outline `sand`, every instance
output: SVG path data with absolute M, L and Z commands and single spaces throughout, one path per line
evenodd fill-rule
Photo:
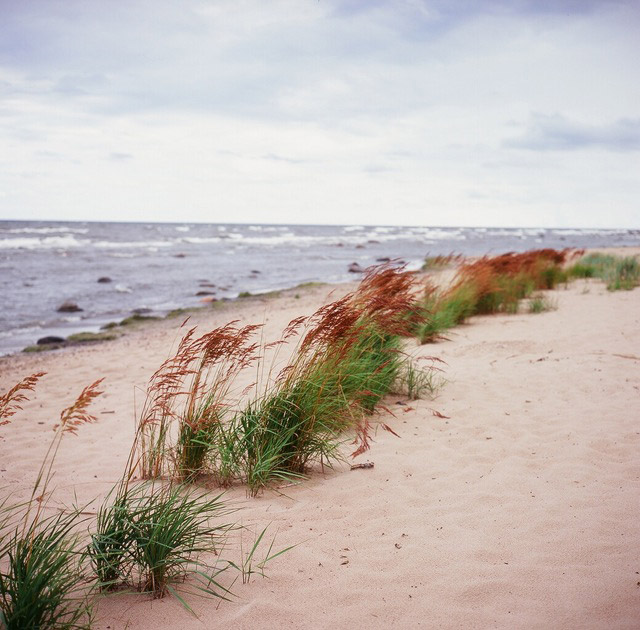
M 417 357 L 430 354 L 443 358 L 446 383 L 435 400 L 410 401 L 395 395 L 385 400 L 396 416 L 381 415 L 401 437 L 379 430 L 370 451 L 356 461 L 374 461 L 375 467 L 350 471 L 347 463 L 302 482 L 249 500 L 242 488 L 233 488 L 226 496 L 242 510 L 234 516 L 246 526 L 276 535 L 275 548 L 297 545 L 267 567 L 268 578 L 254 577 L 249 584 L 234 583 L 231 603 L 191 597 L 195 617 L 171 597 L 153 602 L 138 596 L 114 596 L 100 601 L 96 628 L 386 628 L 640 628 L 640 422 L 640 291 L 609 293 L 600 281 L 579 281 L 551 293 L 558 309 L 544 313 L 476 317 L 451 332 L 447 341 L 420 347 L 409 341 L 407 349 Z M 32 400 L 0 432 L 0 485 L 18 500 L 28 492 L 61 409 L 72 402 L 83 386 L 103 376 L 105 393 L 92 407 L 99 421 L 64 439 L 56 464 L 54 505 L 70 501 L 75 491 L 81 503 L 103 495 L 120 475 L 132 440 L 135 404 L 140 406 L 147 379 L 169 353 L 179 319 L 148 325 L 106 344 L 0 359 L 0 392 L 33 371 L 47 371 Z M 327 297 L 329 286 L 285 292 L 280 298 L 243 300 L 193 317 L 203 330 L 237 318 L 243 323 L 264 322 L 270 339 L 294 316 L 311 312 Z M 433 416 L 434 409 L 449 418 Z

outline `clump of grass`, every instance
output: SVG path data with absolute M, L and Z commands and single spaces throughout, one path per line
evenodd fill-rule
M 314 281 L 310 281 L 306 282 L 303 282 L 295 286 L 294 288 L 299 289 L 310 288 L 314 288 L 324 286 L 326 286 L 326 283 L 322 282 Z
M 607 289 L 611 291 L 620 290 L 631 290 L 640 284 L 640 266 L 636 258 L 630 257 L 626 257 L 617 261 L 609 274 L 606 278 L 607 284 Z
M 160 319 L 159 317 L 155 316 L 139 314 L 140 313 L 135 313 L 132 315 L 127 317 L 120 321 L 119 326 L 125 327 L 144 322 L 153 321 Z
M 438 255 L 425 257 L 421 270 L 424 271 L 434 271 L 444 269 L 459 263 L 463 260 L 463 256 L 460 254 L 454 254 L 453 253 L 446 255 Z
M 528 305 L 528 312 L 533 314 L 537 314 L 548 311 L 557 309 L 557 303 L 548 296 L 541 294 L 532 296 L 529 300 Z
M 356 436 L 356 455 L 368 448 L 368 422 L 365 415 L 372 413 L 395 381 L 402 359 L 398 334 L 407 330 L 406 312 L 413 304 L 413 277 L 389 265 L 370 270 L 356 291 L 321 308 L 309 318 L 296 318 L 285 330 L 279 344 L 297 336 L 299 340 L 291 360 L 243 409 L 239 410 L 217 435 L 218 441 L 214 450 L 215 466 L 222 483 L 229 483 L 236 477 L 247 483 L 251 493 L 255 494 L 274 480 L 291 480 L 304 475 L 311 464 L 330 465 L 338 455 L 345 430 L 352 430 Z
M 518 312 L 520 301 L 531 296 L 535 290 L 550 289 L 567 280 L 568 276 L 563 266 L 569 255 L 569 250 L 541 249 L 518 254 L 509 253 L 493 257 L 484 257 L 461 266 L 451 286 L 442 292 L 428 285 L 422 301 L 423 319 L 414 329 L 420 343 L 432 342 L 442 337 L 445 331 L 461 323 L 470 316 L 475 314 L 510 313 Z
M 151 378 L 138 427 L 139 464 L 143 478 L 158 478 L 164 473 L 183 479 L 193 479 L 204 471 L 207 456 L 215 434 L 229 405 L 228 397 L 235 377 L 256 359 L 257 345 L 250 340 L 259 327 L 253 325 L 237 328 L 233 322 L 197 337 L 194 328 L 190 329 L 183 337 L 174 356 L 167 359 Z M 176 445 L 171 445 L 171 426 L 177 424 Z
M 441 369 L 434 364 L 440 360 L 433 357 L 429 357 L 432 364 L 425 368 L 419 367 L 415 361 L 409 360 L 404 363 L 397 377 L 394 388 L 397 392 L 405 395 L 411 400 L 415 400 L 427 397 L 433 398 L 444 384 L 444 380 L 441 375 Z
M 93 608 L 76 527 L 82 522 L 80 510 L 75 508 L 50 517 L 43 516 L 47 503 L 54 462 L 63 437 L 67 433 L 76 433 L 80 426 L 96 419 L 86 411 L 91 401 L 101 393 L 98 389 L 100 380 L 85 388 L 71 406 L 62 411 L 59 423 L 54 427 L 55 433 L 40 468 L 29 500 L 22 504 L 3 508 L 10 518 L 3 518 L 0 529 L 0 617 L 6 630 L 29 628 L 90 628 Z M 0 423 L 4 425 L 26 399 L 26 392 L 33 390 L 42 372 L 26 378 L 0 398 Z
M 79 512 L 74 510 L 67 514 L 62 514 L 49 518 L 40 518 L 36 524 L 21 532 L 17 527 L 0 545 L 0 556 L 9 561 L 0 574 L 0 608 L 4 627 L 8 630 L 31 628 L 89 628 L 92 615 L 92 605 L 86 594 L 85 577 L 79 551 L 79 538 L 75 531 L 79 521 Z
M 119 336 L 115 333 L 104 332 L 100 333 L 88 332 L 81 332 L 70 335 L 67 339 L 68 342 L 75 343 L 87 343 L 105 341 L 114 340 Z
M 209 564 L 203 560 L 203 554 L 214 554 L 224 544 L 231 525 L 214 521 L 231 512 L 219 495 L 212 498 L 191 486 L 164 484 L 140 483 L 133 486 L 121 485 L 113 503 L 105 503 L 99 511 L 96 531 L 93 535 L 88 551 L 101 588 L 105 590 L 128 587 L 152 594 L 154 598 L 163 598 L 168 591 L 187 604 L 173 586 L 189 577 L 191 587 L 204 594 L 224 598 L 230 593 L 216 578 L 228 565 Z
M 573 265 L 568 268 L 567 273 L 570 278 L 598 278 L 604 281 L 609 291 L 622 290 L 631 290 L 640 284 L 640 266 L 636 257 L 621 257 L 595 252 L 583 257 Z

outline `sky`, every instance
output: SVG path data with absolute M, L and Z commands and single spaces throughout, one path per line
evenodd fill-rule
M 640 227 L 640 1 L 625 0 L 180 0 L 0 0 L 0 219 L 97 220 L 458 226 Z

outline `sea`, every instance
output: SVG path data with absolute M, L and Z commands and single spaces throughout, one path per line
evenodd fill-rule
M 206 301 L 235 299 L 242 293 L 260 294 L 312 282 L 334 283 L 357 279 L 358 274 L 348 271 L 353 262 L 363 268 L 389 258 L 404 261 L 409 269 L 418 269 L 426 256 L 453 254 L 472 256 L 542 248 L 584 248 L 640 246 L 640 230 L 513 228 L 404 227 L 353 225 L 342 226 L 155 223 L 0 221 L 0 355 L 15 353 L 49 335 L 65 337 L 76 332 L 97 332 L 107 323 L 120 321 L 134 313 L 160 317 L 175 309 L 202 306 Z M 60 305 L 72 301 L 81 311 L 58 312 Z

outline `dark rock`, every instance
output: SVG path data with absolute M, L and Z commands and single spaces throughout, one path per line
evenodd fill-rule
M 361 244 L 357 244 L 359 245 L 356 245 L 355 249 L 365 249 L 365 246 Z
M 137 308 L 132 310 L 133 315 L 134 314 L 141 315 L 148 314 L 152 312 L 152 309 L 143 307 L 140 308 Z
M 367 241 L 367 243 L 372 244 L 379 244 L 380 242 L 380 241 L 373 239 L 371 239 Z
M 348 272 L 353 273 L 363 273 L 364 269 L 363 271 L 362 267 L 356 262 L 350 264 L 348 268 Z
M 103 276 L 105 277 L 101 277 L 96 281 L 99 283 L 111 283 L 112 281 L 113 280 L 109 277 Z
M 66 301 L 58 307 L 57 312 L 80 312 L 84 310 L 75 303 L 70 301 Z
M 56 344 L 65 343 L 66 340 L 64 338 L 56 336 L 46 336 L 37 340 L 37 345 L 43 345 Z
M 391 259 L 388 257 L 378 257 L 380 258 L 376 258 L 376 262 L 384 263 L 389 262 L 390 262 Z
M 214 284 L 209 282 L 205 282 L 201 281 L 199 285 L 200 287 L 207 288 L 214 288 L 217 286 Z
M 254 274 L 259 274 L 262 272 L 258 270 L 251 270 L 251 273 Z
M 185 258 L 186 256 L 187 255 L 183 253 L 179 253 L 174 255 L 175 258 Z
M 215 295 L 215 292 L 207 291 L 199 291 L 194 295 L 199 296 L 206 296 Z

